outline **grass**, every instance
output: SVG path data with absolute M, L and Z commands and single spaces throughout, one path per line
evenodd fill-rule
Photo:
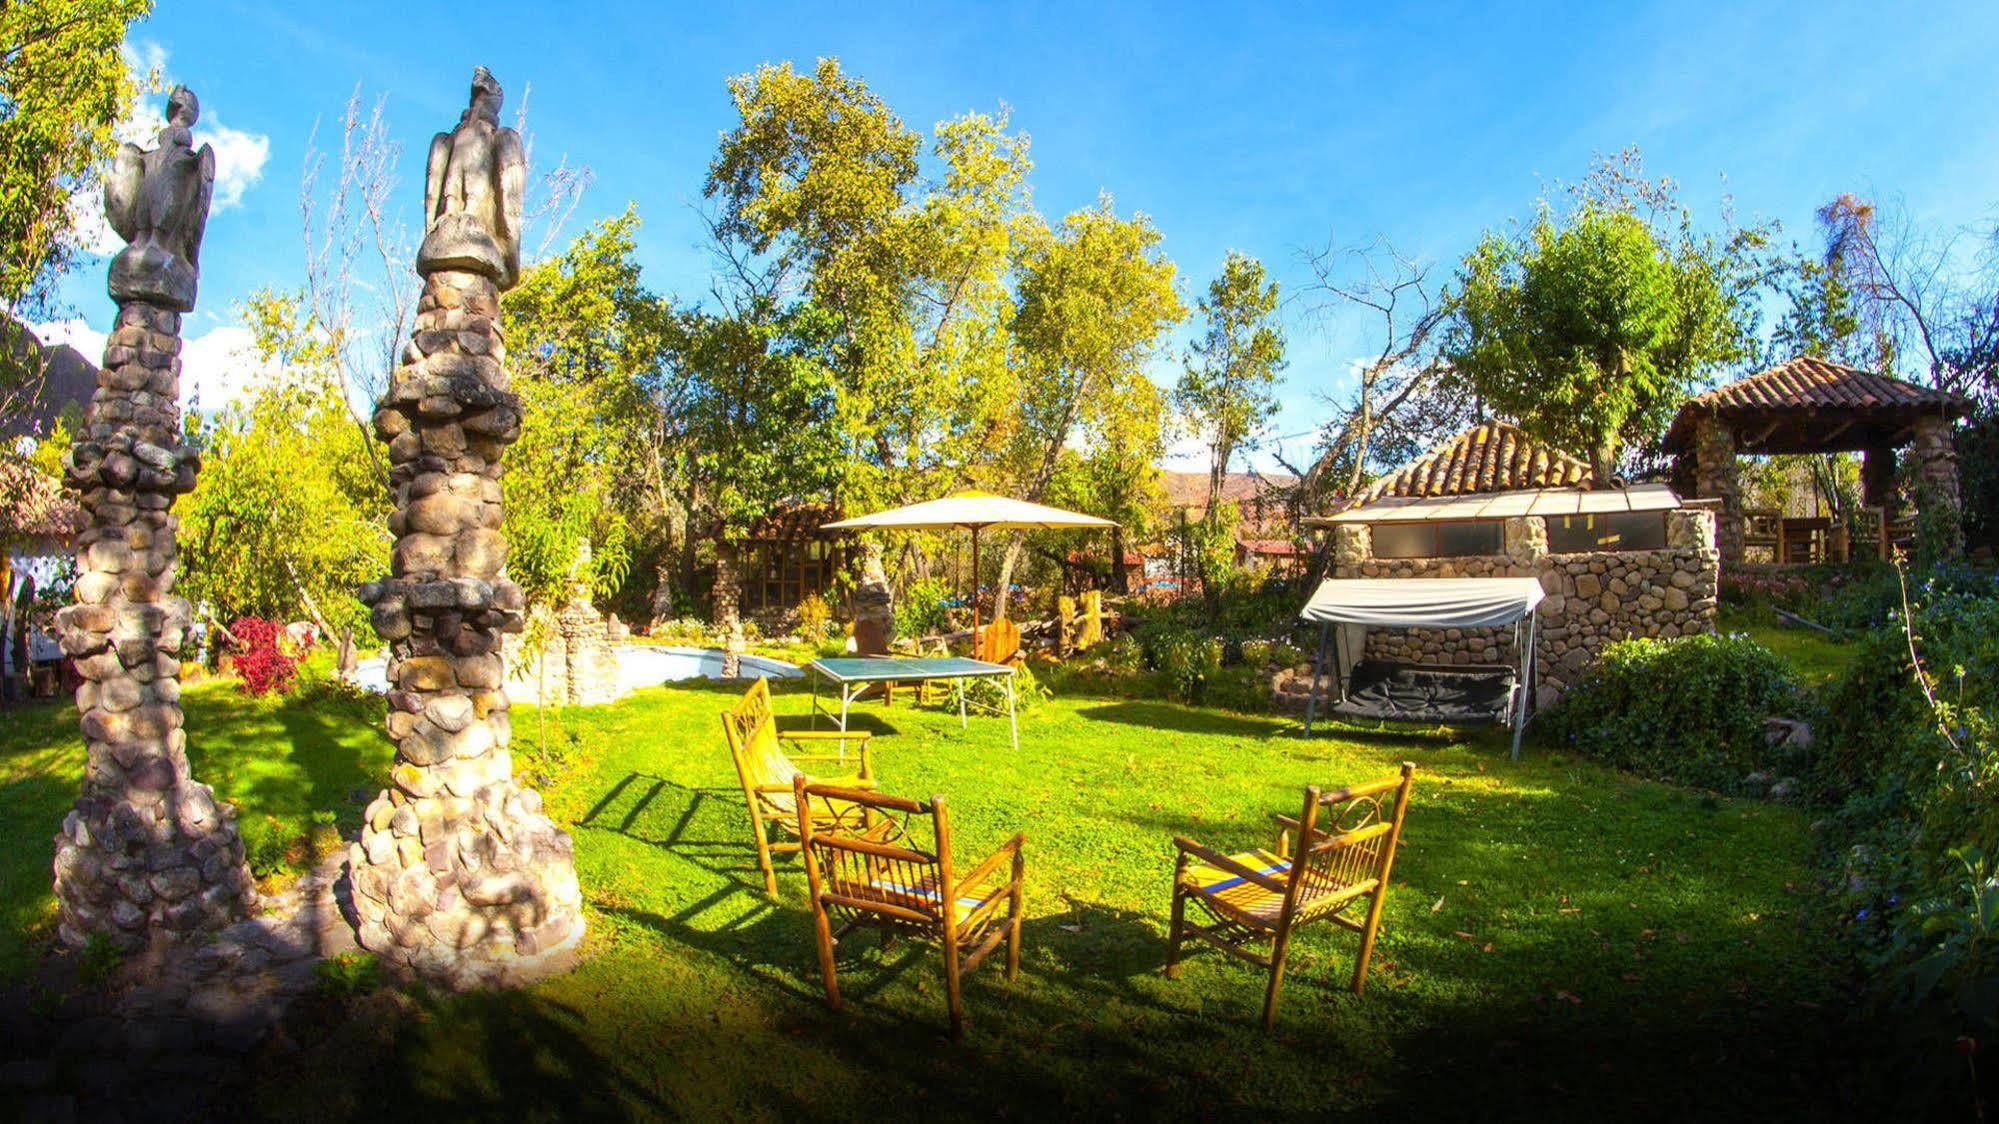
M 1808 686 L 1819 687 L 1831 683 L 1843 673 L 1854 656 L 1855 644 L 1807 627 L 1785 623 L 1765 604 L 1723 606 L 1718 616 L 1717 627 L 1724 633 L 1743 632 L 1789 662 Z
M 960 853 L 974 859 L 1018 829 L 1028 834 L 1028 917 L 1021 979 L 1009 988 L 991 964 L 968 981 L 968 1040 L 949 1046 L 934 949 L 920 944 L 843 949 L 844 1013 L 822 1006 L 797 860 L 780 859 L 780 899 L 764 897 L 718 718 L 733 689 L 701 682 L 647 690 L 613 706 L 548 713 L 546 747 L 530 712 L 515 720 L 517 763 L 541 775 L 551 812 L 572 827 L 589 913 L 588 960 L 575 972 L 522 993 L 391 997 L 365 1017 L 300 1030 L 298 1050 L 268 1072 L 264 1110 L 328 1120 L 378 1111 L 596 1117 L 860 1118 L 878 1116 L 1360 1114 L 1398 1107 L 1425 1116 L 1500 1106 L 1552 1116 L 1793 1114 L 1838 1088 L 1832 1021 L 1844 985 L 1814 927 L 1810 831 L 1804 813 L 1784 806 L 1713 799 L 1538 751 L 1510 764 L 1497 737 L 1296 736 L 1293 723 L 1154 701 L 1063 695 L 1023 718 L 1021 751 L 1008 749 L 1005 722 L 871 703 L 879 774 L 892 792 L 949 794 Z M 1273 1037 L 1257 1029 L 1261 976 L 1213 951 L 1193 951 L 1180 980 L 1160 975 L 1174 833 L 1229 851 L 1270 844 L 1270 812 L 1294 812 L 1303 788 L 1380 777 L 1406 758 L 1421 768 L 1373 976 L 1364 997 L 1343 990 L 1355 939 L 1326 925 L 1302 931 Z M 350 832 L 390 761 L 377 703 L 326 696 L 251 702 L 221 682 L 187 691 L 195 772 L 243 805 L 246 824 L 271 815 L 290 830 L 327 810 Z M 74 792 L 81 755 L 67 707 L 10 711 L 0 742 L 0 972 L 18 972 L 49 925 L 48 841 Z M 782 722 L 803 722 L 805 697 L 783 690 L 776 701 Z

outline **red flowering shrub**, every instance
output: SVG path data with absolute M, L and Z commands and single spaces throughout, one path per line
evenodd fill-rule
M 252 695 L 262 695 L 268 692 L 287 693 L 295 682 L 298 659 L 310 648 L 310 641 L 298 653 L 287 649 L 285 627 L 275 621 L 252 617 L 243 617 L 232 622 L 228 629 L 237 642 L 233 649 L 235 669 L 245 690 Z

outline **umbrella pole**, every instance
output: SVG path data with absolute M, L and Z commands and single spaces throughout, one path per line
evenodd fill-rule
M 980 576 L 978 571 L 979 557 L 979 526 L 974 524 L 971 528 L 971 609 L 972 613 L 971 638 L 972 655 L 976 659 L 979 651 L 979 608 L 977 602 L 978 591 L 980 586 Z

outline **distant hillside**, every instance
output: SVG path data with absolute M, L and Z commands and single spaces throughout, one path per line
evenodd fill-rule
M 0 438 L 9 439 L 47 431 L 67 406 L 74 404 L 79 410 L 87 406 L 97 387 L 97 368 L 80 352 L 66 344 L 51 348 L 43 345 L 30 329 L 17 323 L 0 323 L 0 335 L 5 335 L 8 346 L 4 362 L 38 365 L 42 368 L 40 382 L 24 409 L 8 408 L 0 420 Z

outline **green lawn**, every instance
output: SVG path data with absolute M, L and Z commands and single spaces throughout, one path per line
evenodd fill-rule
M 967 1041 L 949 1045 L 935 951 L 906 941 L 885 955 L 869 940 L 843 954 L 844 1013 L 822 1006 L 797 861 L 781 860 L 779 901 L 764 897 L 718 718 L 731 690 L 696 683 L 647 691 L 610 707 L 547 714 L 547 757 L 531 710 L 516 715 L 516 756 L 554 774 L 548 806 L 574 830 L 591 925 L 584 966 L 527 992 L 456 998 L 377 996 L 363 1018 L 296 1027 L 299 1050 L 272 1062 L 263 1107 L 295 1116 L 343 1117 L 395 1106 L 444 1114 L 785 1117 L 993 1116 L 997 1111 L 1151 1115 L 1483 1112 L 1501 1104 L 1554 1116 L 1792 1113 L 1835 1088 L 1829 1022 L 1845 984 L 1814 932 L 1810 828 L 1800 810 L 1689 793 L 1538 751 L 1511 765 L 1501 741 L 1344 734 L 1300 740 L 1293 723 L 1149 701 L 1063 696 L 1023 719 L 1021 751 L 1008 749 L 1005 721 L 870 704 L 880 777 L 892 792 L 950 795 L 960 853 L 975 858 L 1018 829 L 1027 832 L 1028 918 L 1021 979 L 1009 988 L 993 962 L 969 980 Z M 1270 844 L 1269 812 L 1294 812 L 1303 788 L 1380 777 L 1406 758 L 1421 767 L 1373 976 L 1364 997 L 1344 990 L 1355 939 L 1323 925 L 1300 936 L 1274 1037 L 1257 1028 L 1262 977 L 1213 951 L 1194 950 L 1180 980 L 1160 975 L 1175 832 L 1229 851 Z M 373 700 L 245 701 L 226 683 L 187 692 L 196 774 L 258 816 L 297 826 L 325 809 L 350 831 L 390 760 Z M 68 708 L 8 711 L 0 742 L 0 971 L 18 972 L 47 930 L 49 839 L 75 789 L 81 754 Z M 803 721 L 805 697 L 787 690 L 776 701 L 786 723 Z
M 1855 645 L 1808 627 L 1784 623 L 1767 605 L 1725 606 L 1718 615 L 1717 626 L 1721 632 L 1741 632 L 1770 649 L 1790 663 L 1807 685 L 1818 687 L 1828 684 L 1840 676 L 1854 656 Z

